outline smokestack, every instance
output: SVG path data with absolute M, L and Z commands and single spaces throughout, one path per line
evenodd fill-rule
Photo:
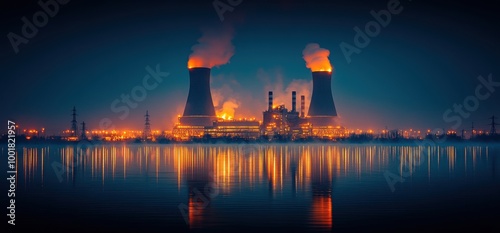
M 268 103 L 268 111 L 271 111 L 273 106 L 273 92 L 271 91 L 269 91 L 268 96 L 269 96 Z
M 188 97 L 185 108 L 183 116 L 181 119 L 181 124 L 193 126 L 211 126 L 216 119 L 210 88 L 210 74 L 211 68 L 198 67 L 196 68 L 190 68 L 189 71 L 190 81 L 190 85 Z
M 335 118 L 337 114 L 333 99 L 332 93 L 331 84 L 332 73 L 328 71 L 316 71 L 312 72 L 313 80 L 313 91 L 309 108 L 308 117 L 312 118 L 311 122 L 317 126 L 330 126 L 335 124 Z
M 301 95 L 301 108 L 300 117 L 302 118 L 306 117 L 304 116 L 305 112 L 305 96 L 303 95 Z
M 292 112 L 296 112 L 296 91 L 292 91 Z

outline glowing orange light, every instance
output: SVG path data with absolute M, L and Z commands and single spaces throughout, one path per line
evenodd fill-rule
M 188 69 L 194 68 L 197 67 L 203 67 L 204 62 L 201 58 L 193 56 L 194 57 L 190 57 L 188 61 Z
M 332 66 L 328 58 L 329 54 L 330 56 L 330 51 L 326 49 L 320 47 L 319 44 L 312 43 L 307 45 L 305 49 L 303 51 L 303 57 L 306 62 L 306 66 L 311 69 L 311 71 L 315 72 L 316 71 L 325 71 L 332 72 Z
M 323 228 L 331 229 L 332 225 L 332 217 L 333 219 L 332 210 L 332 201 L 331 197 L 314 197 L 313 199 L 311 215 L 312 220 L 320 227 Z
M 217 117 L 224 120 L 232 120 L 233 118 L 234 117 L 227 113 L 222 113 L 217 116 Z

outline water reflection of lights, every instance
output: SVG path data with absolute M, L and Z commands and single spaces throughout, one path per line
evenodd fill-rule
M 67 169 L 63 177 L 66 183 L 75 182 L 86 177 L 105 185 L 114 181 L 140 177 L 155 177 L 153 182 L 176 186 L 179 192 L 183 189 L 200 184 L 199 190 L 203 190 L 203 185 L 212 182 L 217 184 L 219 196 L 239 191 L 243 187 L 253 188 L 258 186 L 267 188 L 272 195 L 286 195 L 288 191 L 297 194 L 306 194 L 313 193 L 310 209 L 310 220 L 317 226 L 332 228 L 333 188 L 337 180 L 347 177 L 359 179 L 384 171 L 390 166 L 397 166 L 402 173 L 407 171 L 411 175 L 431 176 L 440 165 L 447 166 L 450 174 L 457 170 L 474 172 L 480 161 L 489 160 L 489 148 L 476 146 L 459 148 L 452 146 L 441 147 L 389 146 L 315 145 L 305 144 L 303 145 L 252 145 L 252 150 L 243 150 L 240 145 L 108 145 L 76 149 L 74 146 L 54 147 L 22 148 L 21 164 L 24 183 L 28 183 L 36 179 L 41 179 L 42 183 L 52 175 L 46 172 L 53 172 L 49 164 L 55 160 L 61 162 Z M 190 223 L 195 225 L 200 223 L 205 210 L 195 208 L 195 201 L 192 192 L 187 198 Z M 423 160 L 427 160 L 426 165 L 419 163 Z M 415 172 L 422 169 L 425 172 Z

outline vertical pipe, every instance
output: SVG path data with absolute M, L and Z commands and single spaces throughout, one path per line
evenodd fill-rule
M 305 96 L 303 95 L 301 95 L 301 108 L 300 117 L 304 118 L 305 116 L 304 117 L 305 109 Z
M 292 91 L 292 112 L 294 112 L 295 114 L 296 110 L 296 91 Z
M 274 92 L 270 91 L 269 92 L 268 96 L 269 95 L 268 110 L 269 111 L 271 111 L 273 106 L 273 93 Z

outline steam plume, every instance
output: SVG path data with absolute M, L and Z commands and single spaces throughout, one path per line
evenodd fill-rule
M 329 60 L 328 56 L 330 55 L 330 51 L 326 49 L 320 47 L 319 44 L 315 43 L 311 43 L 306 45 L 305 49 L 303 51 L 303 57 L 306 62 L 306 67 L 310 68 L 312 72 L 317 71 L 332 71 L 332 66 Z
M 226 26 L 222 28 L 217 30 L 211 29 L 206 29 L 202 30 L 203 36 L 199 39 L 197 44 L 192 47 L 192 51 L 193 51 L 189 57 L 188 64 L 188 68 L 199 67 L 204 67 L 211 68 L 226 64 L 230 61 L 230 59 L 234 54 L 234 47 L 231 42 L 233 38 L 234 34 L 233 28 L 229 26 Z

